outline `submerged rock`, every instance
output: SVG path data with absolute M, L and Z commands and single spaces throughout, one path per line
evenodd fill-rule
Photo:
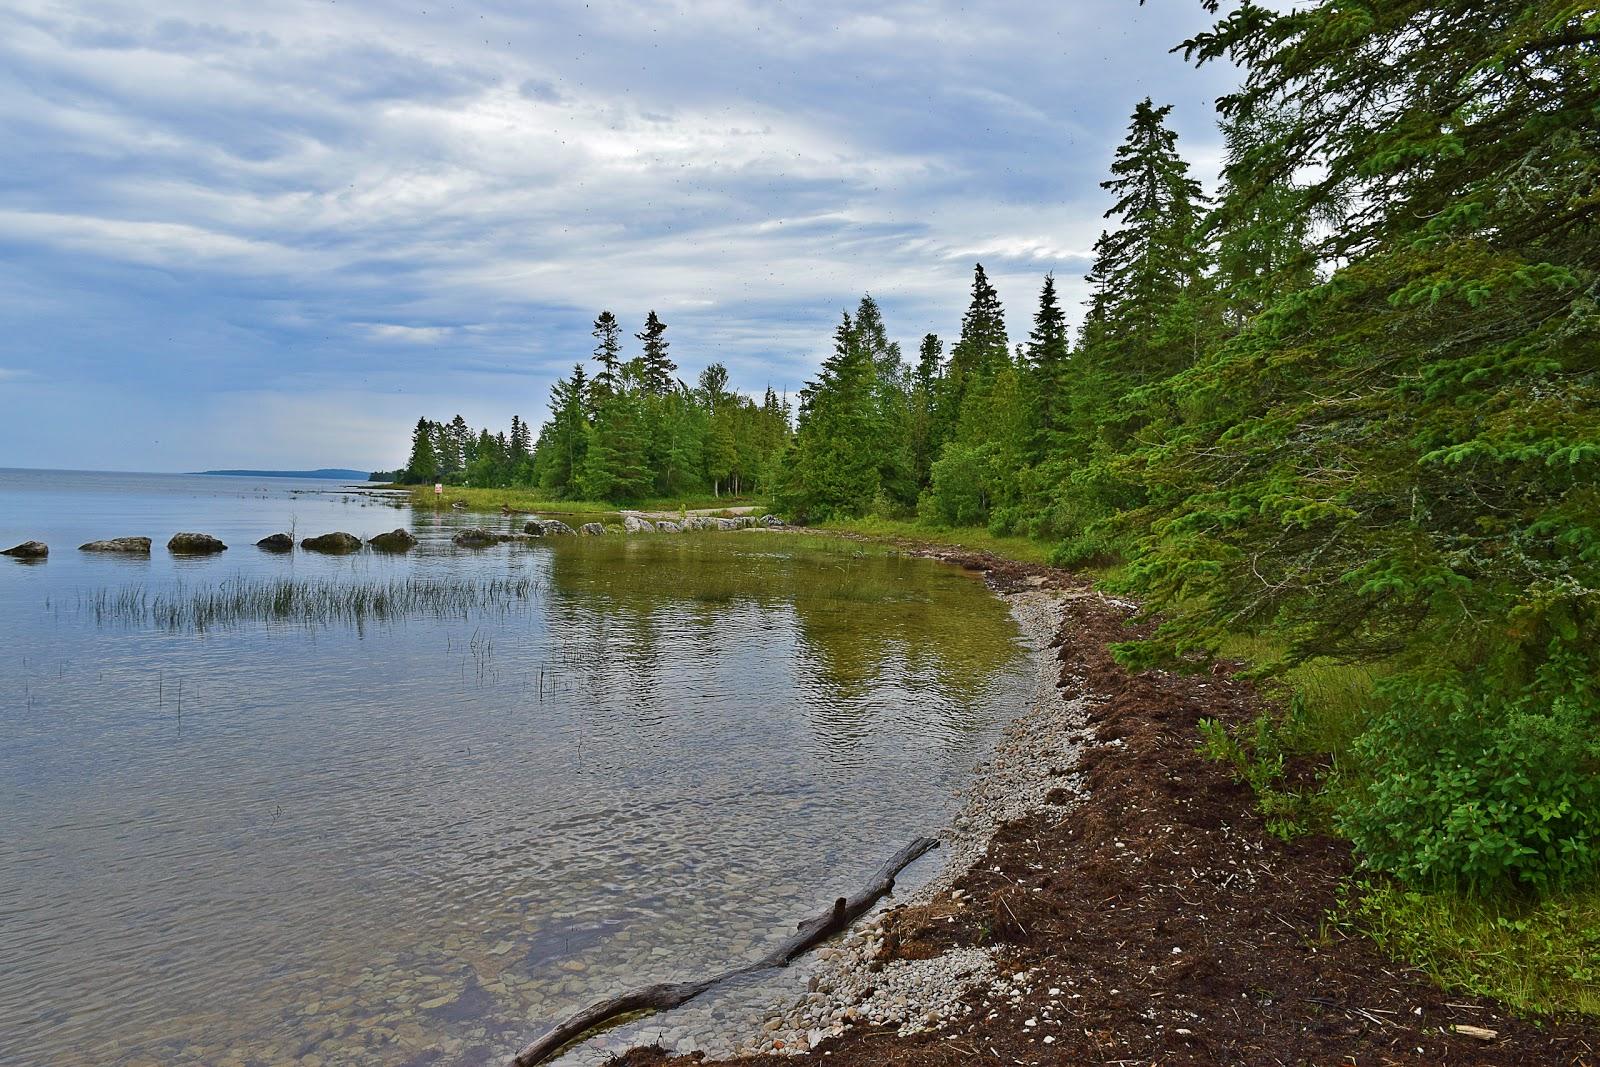
M 358 537 L 347 532 L 337 531 L 302 540 L 301 547 L 307 550 L 330 554 L 349 554 L 360 550 L 362 543 Z
M 208 534 L 189 532 L 178 532 L 168 541 L 167 548 L 171 553 L 198 555 L 219 553 L 227 549 L 227 545 L 217 538 Z
M 605 528 L 601 523 L 595 522 L 589 522 L 580 526 L 578 530 L 579 534 L 583 535 L 596 536 L 603 535 L 607 532 Z
M 45 543 L 37 541 L 26 541 L 0 553 L 4 555 L 24 559 L 38 559 L 48 557 L 48 548 Z
M 256 544 L 260 549 L 276 552 L 291 552 L 295 544 L 292 536 L 287 533 L 279 532 L 260 539 Z
M 454 544 L 462 547 L 479 548 L 486 547 L 499 543 L 510 538 L 482 528 L 470 527 L 458 531 L 452 539 Z
M 677 523 L 671 521 L 663 520 L 656 523 L 656 528 L 659 532 L 668 533 L 679 533 L 683 532 L 683 527 Z
M 622 524 L 625 533 L 643 533 L 656 532 L 654 525 L 648 520 L 634 514 L 624 514 Z
M 392 531 L 378 534 L 368 539 L 368 543 L 378 550 L 388 552 L 406 552 L 418 544 L 418 539 L 408 531 L 402 528 L 398 528 Z
M 781 527 L 785 525 L 784 520 L 774 514 L 768 514 L 762 515 L 758 521 L 761 526 L 772 528 Z
M 91 541 L 80 546 L 81 551 L 116 553 L 147 554 L 151 551 L 151 539 L 147 537 L 121 537 L 105 540 Z

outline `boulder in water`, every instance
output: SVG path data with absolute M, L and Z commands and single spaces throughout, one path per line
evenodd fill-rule
M 26 541 L 0 553 L 4 555 L 22 559 L 41 559 L 48 556 L 48 548 L 45 543 L 37 541 Z
M 581 525 L 578 529 L 579 535 L 596 536 L 604 535 L 606 532 L 605 528 L 601 523 L 595 522 L 590 522 Z
M 543 520 L 541 524 L 543 536 L 570 536 L 575 535 L 574 529 L 563 521 L 551 519 L 552 520 Z
M 350 554 L 360 550 L 362 543 L 358 537 L 347 532 L 337 531 L 301 540 L 301 547 L 308 550 L 329 554 Z
M 256 546 L 266 551 L 279 552 L 291 552 L 295 544 L 291 534 L 280 532 L 271 534 L 257 541 Z
M 93 541 L 80 546 L 80 551 L 138 554 L 150 554 L 152 540 L 147 537 L 122 537 L 112 539 Z
M 624 514 L 622 523 L 624 532 L 629 533 L 645 533 L 656 532 L 654 525 L 648 520 L 634 514 Z
M 738 522 L 733 518 L 716 517 L 714 521 L 716 529 L 724 531 L 734 530 L 738 528 Z
M 784 526 L 786 522 L 774 514 L 769 513 L 760 517 L 759 524 L 764 527 L 775 528 Z
M 468 527 L 457 532 L 452 539 L 457 546 L 472 548 L 481 548 L 500 543 L 507 538 L 499 534 L 482 528 Z
M 174 554 L 197 555 L 214 554 L 226 550 L 227 546 L 219 539 L 208 534 L 188 532 L 178 532 L 167 543 L 168 550 Z
M 545 536 L 543 525 L 539 520 L 531 520 L 524 525 L 523 529 L 525 533 L 533 537 L 540 537 Z
M 684 528 L 675 522 L 664 520 L 655 523 L 657 531 L 664 533 L 682 533 Z
M 392 531 L 376 535 L 368 539 L 368 543 L 377 550 L 387 552 L 406 552 L 418 544 L 417 538 L 403 528 L 398 528 Z

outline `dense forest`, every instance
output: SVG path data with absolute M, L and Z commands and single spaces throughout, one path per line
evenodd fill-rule
M 520 419 L 506 438 L 419 422 L 411 476 L 461 475 L 473 484 L 534 484 L 555 496 L 624 500 L 694 491 L 760 492 L 801 522 L 874 515 L 1047 539 L 1061 564 L 1100 568 L 1162 621 L 1153 639 L 1121 648 L 1130 664 L 1185 664 L 1256 639 L 1264 674 L 1360 663 L 1376 681 L 1347 737 L 1318 743 L 1334 753 L 1314 803 L 1288 786 L 1298 708 L 1246 735 L 1209 739 L 1243 767 L 1288 828 L 1319 804 L 1370 867 L 1423 886 L 1533 895 L 1593 883 L 1600 861 L 1600 185 L 1600 16 L 1591 5 L 1559 1 L 1328 3 L 1282 14 L 1242 3 L 1180 49 L 1195 63 L 1235 63 L 1241 87 L 1217 102 L 1227 153 L 1220 187 L 1209 196 L 1186 165 L 1164 105 L 1138 103 L 1104 185 L 1112 204 L 1095 251 L 1082 327 L 1071 332 L 1052 277 L 1044 277 L 1024 328 L 1011 325 L 981 265 L 955 343 L 927 335 L 907 360 L 870 296 L 838 323 L 830 353 L 792 411 L 769 391 L 760 403 L 728 391 L 726 371 L 712 365 L 692 388 L 675 379 L 660 320 L 652 313 L 638 358 L 622 360 L 619 325 L 606 313 L 595 322 L 597 372 L 559 382 L 536 442 Z

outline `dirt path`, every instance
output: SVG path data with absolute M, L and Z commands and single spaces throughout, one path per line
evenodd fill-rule
M 631 515 L 646 519 L 675 521 L 684 516 L 688 517 L 722 515 L 736 516 L 756 513 L 762 509 L 754 505 L 742 505 L 723 508 L 704 508 L 696 509 L 645 511 L 620 509 L 618 513 L 624 516 Z
M 931 900 L 895 909 L 836 951 L 857 954 L 859 972 L 879 976 L 844 991 L 871 1010 L 854 1010 L 841 1036 L 818 1030 L 811 1054 L 839 1067 L 978 1064 L 1600 1064 L 1600 1026 L 1580 1019 L 1540 1026 L 1507 1017 L 1489 1000 L 1442 993 L 1421 973 L 1394 964 L 1367 942 L 1326 922 L 1351 867 L 1347 846 L 1335 839 L 1308 836 L 1286 844 L 1267 834 L 1250 794 L 1194 751 L 1199 718 L 1246 722 L 1260 702 L 1251 686 L 1220 666 L 1211 675 L 1131 674 L 1113 663 L 1106 643 L 1128 638 L 1129 607 L 1104 598 L 1070 574 L 966 553 L 924 552 L 987 573 L 1001 590 L 1043 585 L 1066 593 L 1058 640 L 1061 689 L 1084 709 L 1087 731 L 1078 765 L 1049 796 L 1050 805 L 1002 827 L 979 862 Z M 636 1067 L 699 1062 L 636 1049 L 620 1062 Z M 948 994 L 949 981 L 980 970 L 954 1007 L 919 1002 Z M 818 991 L 816 1004 L 824 1021 L 838 1018 L 837 992 Z M 920 967 L 934 975 L 933 989 L 901 981 Z M 1458 1025 L 1496 1033 L 1487 1041 L 1457 1032 Z M 720 1062 L 728 1065 L 780 1062 L 754 1056 Z M 886 1008 L 875 984 L 893 991 Z

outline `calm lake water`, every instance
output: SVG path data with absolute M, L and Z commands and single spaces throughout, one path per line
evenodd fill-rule
M 511 519 L 417 510 L 333 482 L 0 470 L 0 543 L 44 539 L 52 550 L 44 563 L 0 562 L 0 1064 L 497 1064 L 548 1024 L 594 999 L 643 982 L 686 978 L 755 959 L 912 837 L 935 830 L 1028 685 L 1028 654 L 1005 607 L 970 574 L 924 561 L 760 532 L 563 539 L 466 551 L 449 543 L 456 525 L 511 527 Z M 396 602 L 385 618 L 268 619 L 248 607 L 203 629 L 152 606 L 185 604 L 289 579 L 337 591 L 472 589 L 476 603 Z M 268 554 L 253 544 L 271 531 L 372 533 L 410 527 L 422 542 L 409 556 Z M 232 547 L 215 558 L 175 559 L 162 546 L 179 529 L 215 533 Z M 156 540 L 148 559 L 80 553 L 80 542 L 131 534 Z M 598 1041 L 568 1059 L 599 1058 Z

